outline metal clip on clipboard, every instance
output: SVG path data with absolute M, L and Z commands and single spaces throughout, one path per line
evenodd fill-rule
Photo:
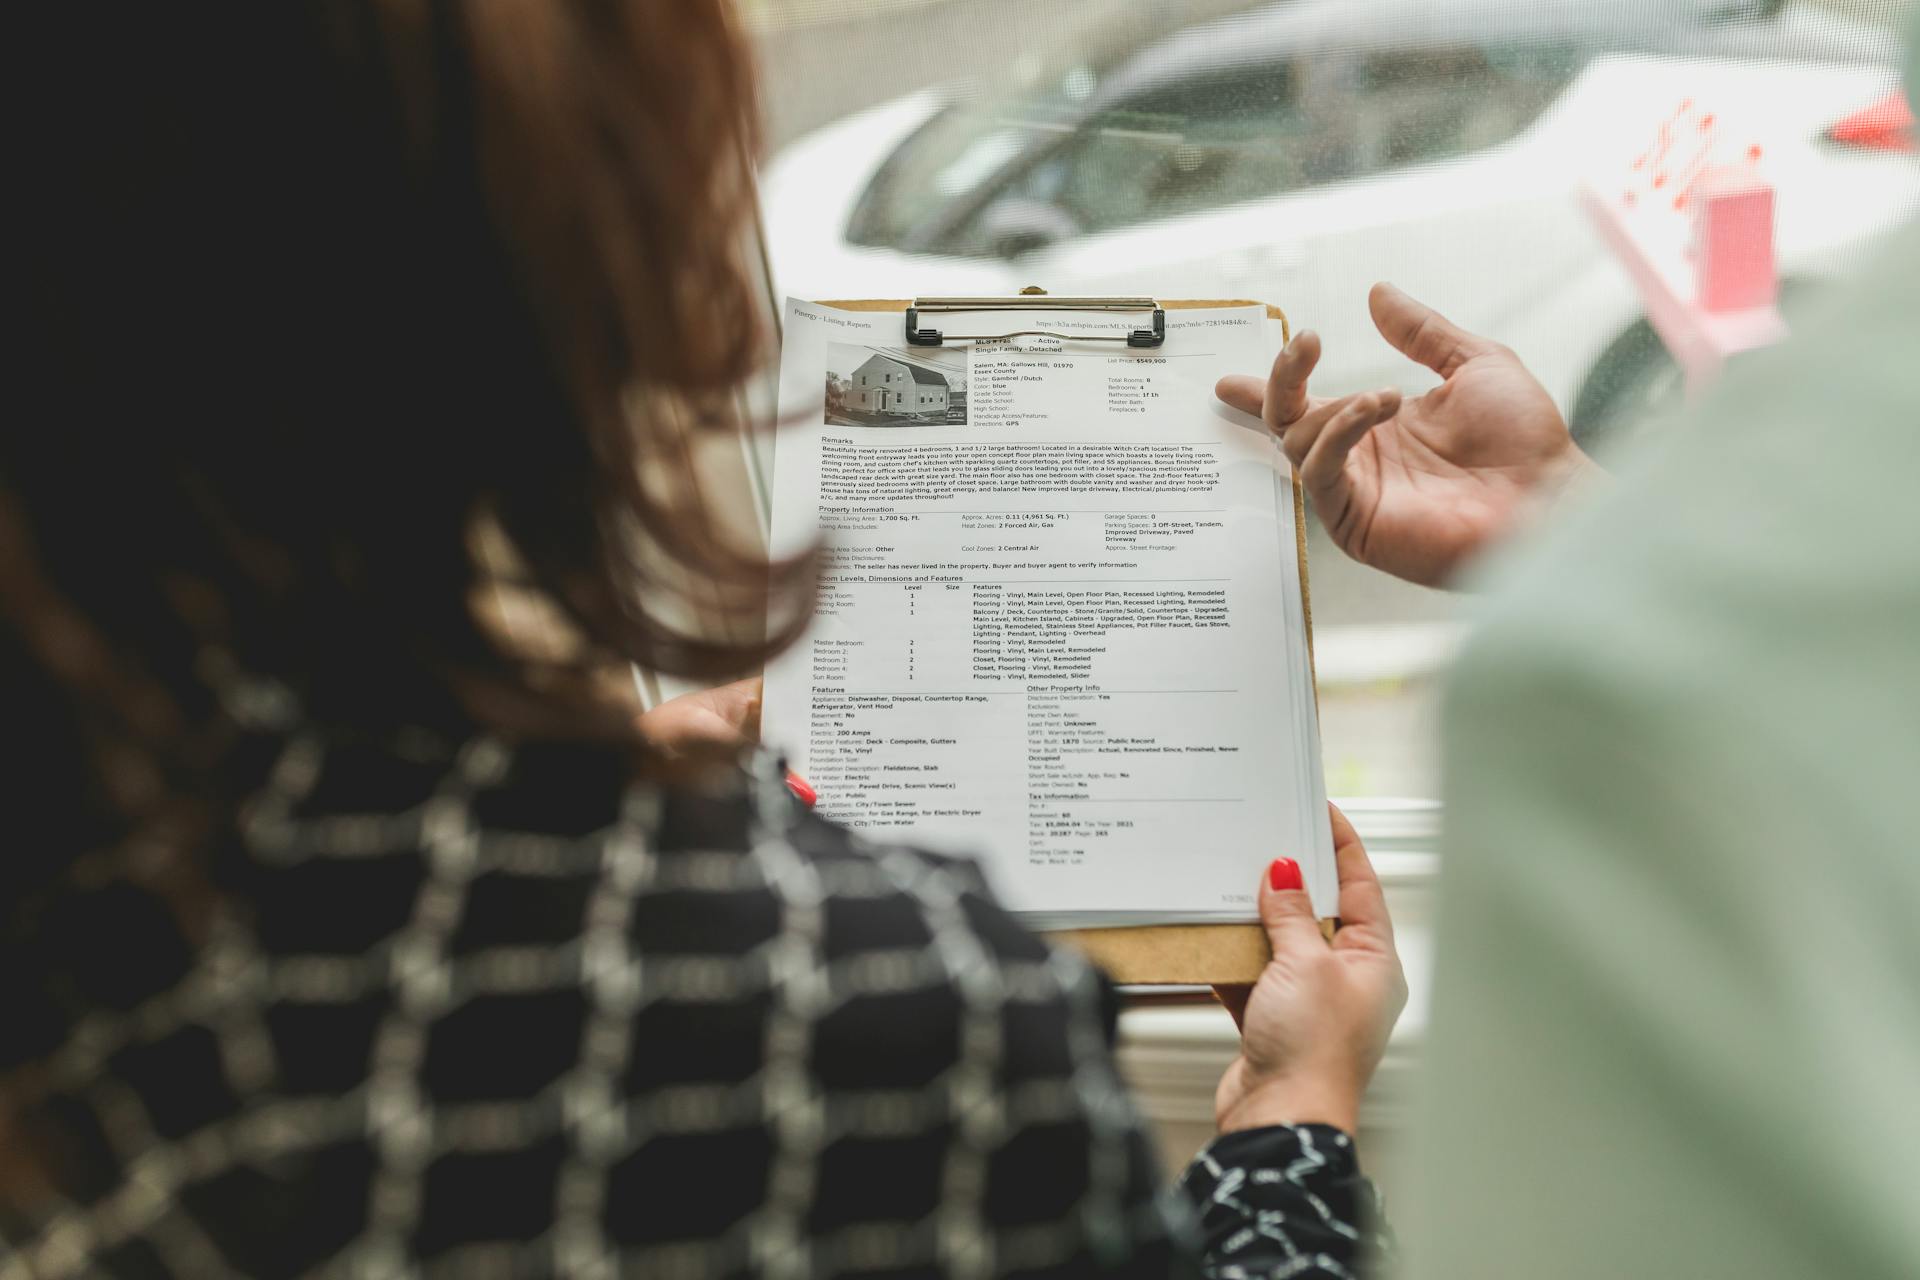
M 927 297 L 914 299 L 905 312 L 905 340 L 913 346 L 939 346 L 948 341 L 998 341 L 1024 336 L 1045 336 L 1071 341 L 1120 342 L 1131 348 L 1158 348 L 1165 342 L 1165 311 L 1152 297 L 1055 297 L 1039 294 L 1009 297 Z M 922 313 L 1031 311 L 1035 310 L 1150 314 L 1150 327 L 1133 330 L 1123 335 L 1069 334 L 1043 330 L 1026 330 L 1003 333 L 946 334 L 941 329 L 920 327 Z

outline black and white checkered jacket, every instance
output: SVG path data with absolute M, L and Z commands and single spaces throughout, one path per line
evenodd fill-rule
M 1078 956 L 1050 949 L 998 909 L 972 864 L 870 842 L 801 809 L 770 768 L 699 794 L 627 784 L 620 758 L 583 747 L 366 743 L 306 729 L 283 740 L 218 869 L 226 906 L 192 945 L 166 910 L 123 884 L 74 885 L 33 945 L 58 948 L 57 930 L 113 942 L 71 955 L 58 999 L 67 1022 L 21 1130 L 56 1170 L 58 1188 L 11 1198 L 0 1214 L 0 1277 L 293 1276 L 1345 1276 L 1353 1274 L 1374 1202 L 1345 1135 L 1316 1125 L 1229 1135 L 1203 1153 L 1179 1189 L 1160 1188 L 1148 1137 L 1115 1071 L 1113 989 Z

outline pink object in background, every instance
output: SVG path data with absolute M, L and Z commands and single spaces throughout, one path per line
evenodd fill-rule
M 1581 201 L 1601 236 L 1627 271 L 1642 299 L 1648 321 L 1683 372 L 1689 394 L 1696 393 L 1718 374 L 1728 357 L 1782 340 L 1788 331 L 1776 307 L 1778 288 L 1773 242 L 1774 189 L 1761 172 L 1758 146 L 1738 147 L 1722 119 L 1688 99 L 1660 124 L 1650 146 L 1629 163 L 1617 195 L 1603 194 L 1612 183 L 1599 181 L 1581 188 Z
M 1830 142 L 1860 149 L 1912 153 L 1920 149 L 1920 138 L 1916 137 L 1914 111 L 1901 92 L 1895 91 L 1883 99 L 1837 122 L 1828 129 L 1825 135 Z
M 1687 202 L 1693 217 L 1693 254 L 1698 306 L 1709 312 L 1725 312 L 1774 304 L 1778 291 L 1773 248 L 1774 189 L 1751 166 L 1716 166 L 1703 170 L 1688 189 Z

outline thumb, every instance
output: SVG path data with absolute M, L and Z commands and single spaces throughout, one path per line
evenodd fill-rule
M 1446 379 L 1469 359 L 1494 348 L 1493 342 L 1458 327 L 1439 313 L 1390 284 L 1381 281 L 1369 293 L 1369 309 L 1377 329 L 1390 344 L 1407 356 Z
M 1273 860 L 1262 879 L 1259 897 L 1260 917 L 1275 956 L 1307 947 L 1325 948 L 1326 944 L 1313 913 L 1297 862 L 1288 857 Z

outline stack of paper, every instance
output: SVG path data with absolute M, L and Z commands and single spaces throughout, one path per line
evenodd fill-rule
M 978 856 L 1002 899 L 1040 928 L 1253 920 L 1259 875 L 1276 855 L 1299 860 L 1319 915 L 1334 914 L 1335 888 L 1288 464 L 1261 424 L 1220 404 L 1211 388 L 1223 373 L 1264 373 L 1280 341 L 1263 307 L 1169 311 L 1165 344 L 1145 350 L 1069 337 L 907 346 L 899 313 L 849 311 L 788 301 L 781 378 L 783 430 L 776 445 L 772 522 L 777 551 L 824 539 L 830 550 L 811 633 L 768 669 L 763 733 L 818 790 L 821 810 L 878 843 L 908 843 Z M 1140 316 L 1037 311 L 952 321 L 965 332 L 1125 333 Z

